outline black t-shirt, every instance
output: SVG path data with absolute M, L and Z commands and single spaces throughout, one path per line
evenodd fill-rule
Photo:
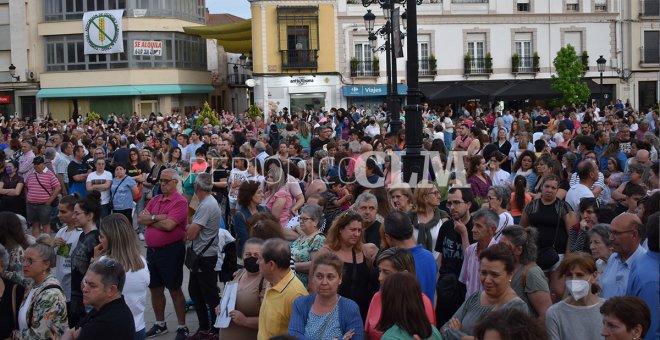
M 136 331 L 132 314 L 123 297 L 112 301 L 106 304 L 98 311 L 94 309 L 89 313 L 78 323 L 77 328 L 80 328 L 80 335 L 75 339 L 82 340 L 101 340 L 106 339 L 110 340 L 119 339 L 133 339 Z
M 84 184 L 85 180 L 81 181 L 74 181 L 73 176 L 87 173 L 87 171 L 92 169 L 90 165 L 90 164 L 85 161 L 78 163 L 74 160 L 72 160 L 69 164 L 67 168 L 67 174 L 69 179 L 69 183 L 79 182 Z
M 310 145 L 310 152 L 311 150 L 310 156 L 312 156 L 313 157 L 315 152 L 323 148 L 324 145 L 328 144 L 330 140 L 329 139 L 324 141 L 323 141 L 318 138 L 315 138 L 311 140 Z
M 146 163 L 147 162 L 141 162 L 136 165 L 138 166 L 136 166 L 131 164 L 126 165 L 126 174 L 131 177 L 134 177 L 142 174 L 145 173 L 148 175 L 150 171 L 150 169 Z
M 548 128 L 548 125 L 550 121 L 550 117 L 547 115 L 539 115 L 535 120 L 537 126 L 535 128 L 535 132 L 543 132 L 544 129 Z M 539 124 L 544 124 L 542 125 Z
M 18 317 L 18 309 L 19 309 L 24 296 L 25 289 L 21 286 L 9 280 L 2 279 L 5 285 L 5 289 L 0 300 L 0 320 L 4 320 L 0 324 L 0 339 L 4 339 L 11 338 L 12 331 L 16 325 L 14 323 L 14 319 Z M 16 307 L 16 315 L 13 315 L 12 306 L 12 295 L 13 287 L 16 287 L 14 299 Z
M 440 229 L 435 247 L 435 251 L 439 252 L 442 256 L 441 273 L 453 273 L 459 276 L 463 262 L 463 250 L 461 236 L 454 229 L 454 222 L 452 218 L 443 223 Z M 473 222 L 471 218 L 466 225 L 470 245 L 475 242 L 472 235 Z
M 498 147 L 498 151 L 502 153 L 506 156 L 508 156 L 510 151 L 511 151 L 512 146 L 510 142 L 509 141 L 505 141 L 501 146 L 497 141 L 496 144 Z M 500 168 L 510 173 L 511 171 L 512 163 L 511 165 L 511 160 L 508 160 L 500 164 Z
M 538 249 L 552 246 L 554 241 L 556 228 L 558 227 L 555 245 L 555 250 L 560 254 L 565 254 L 568 237 L 563 216 L 572 211 L 570 207 L 565 201 L 557 200 L 552 205 L 545 205 L 539 198 L 538 203 L 538 208 L 535 212 L 529 213 L 532 209 L 532 202 L 526 207 L 525 211 L 528 216 L 529 226 L 536 228 L 539 234 L 537 241 L 537 245 Z M 556 204 L 564 204 L 560 217 L 557 213 L 557 209 Z
M 216 168 L 215 168 L 212 174 L 214 183 L 219 182 L 223 179 L 228 179 L 230 171 L 230 169 L 221 165 L 220 165 Z M 227 195 L 228 191 L 227 192 L 227 188 L 216 188 L 214 185 L 213 190 L 212 190 L 214 194 Z
M 372 243 L 376 245 L 376 246 L 380 248 L 381 246 L 381 240 L 380 231 L 381 223 L 377 221 L 375 221 L 372 225 L 364 229 L 364 237 L 365 243 Z

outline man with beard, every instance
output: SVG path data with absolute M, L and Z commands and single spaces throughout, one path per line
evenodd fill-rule
M 435 247 L 435 251 L 439 253 L 437 260 L 440 273 L 437 285 L 437 303 L 436 314 L 437 324 L 445 324 L 459 308 L 465 299 L 466 289 L 465 285 L 459 281 L 459 277 L 463 263 L 465 249 L 474 242 L 472 235 L 473 222 L 471 216 L 470 210 L 474 196 L 470 188 L 452 188 L 448 191 L 447 200 L 447 207 L 452 217 L 441 226 Z

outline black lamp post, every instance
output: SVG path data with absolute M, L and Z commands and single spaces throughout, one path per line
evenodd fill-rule
M 596 60 L 597 64 L 598 70 L 600 74 L 600 91 L 599 108 L 603 108 L 603 73 L 605 69 L 606 61 L 607 60 L 601 54 L 600 57 Z
M 20 76 L 16 76 L 16 67 L 15 67 L 12 62 L 8 68 L 10 76 L 14 79 L 16 79 L 16 81 L 20 81 Z
M 407 48 L 406 77 L 408 86 L 405 122 L 406 123 L 405 154 L 403 158 L 403 173 L 404 181 L 408 182 L 411 178 L 412 174 L 416 174 L 417 182 L 423 178 L 424 158 L 421 154 L 423 129 L 420 101 L 421 93 L 419 89 L 418 66 L 417 27 L 416 6 L 421 4 L 423 0 L 362 0 L 363 6 L 367 7 L 372 4 L 379 4 L 382 8 L 392 9 L 395 3 L 404 5 L 405 12 L 402 16 L 404 27 L 407 31 Z M 391 107 L 391 131 L 395 133 L 400 128 L 399 107 Z M 393 84 L 397 105 L 399 98 L 395 80 Z M 369 31 L 373 30 L 373 22 L 370 27 L 365 17 L 365 24 Z M 396 65 L 396 57 L 393 57 L 393 64 Z M 391 43 L 398 43 L 392 39 Z M 392 28 L 398 30 L 398 26 Z M 396 80 L 396 71 L 394 75 Z

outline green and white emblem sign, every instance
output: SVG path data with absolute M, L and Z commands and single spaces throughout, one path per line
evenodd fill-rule
M 106 11 L 97 11 L 84 13 L 83 18 L 84 50 L 84 54 L 109 54 L 113 53 L 124 52 L 122 29 L 122 18 L 124 10 L 110 10 Z

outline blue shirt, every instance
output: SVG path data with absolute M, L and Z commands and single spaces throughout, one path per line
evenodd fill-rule
M 511 131 L 511 128 L 513 120 L 513 116 L 510 114 L 506 114 L 502 116 L 502 118 L 504 123 L 504 127 L 508 130 L 506 131 Z
M 608 264 L 600 279 L 600 285 L 602 288 L 601 297 L 607 299 L 620 296 L 625 296 L 629 278 L 630 270 L 634 263 L 646 253 L 646 251 L 643 247 L 639 246 L 634 252 L 624 263 L 621 259 L 621 257 L 618 253 L 614 253 L 609 257 Z
M 113 204 L 113 208 L 115 211 L 120 210 L 132 209 L 133 201 L 133 195 L 130 189 L 137 184 L 133 178 L 129 176 L 127 176 L 122 180 L 115 177 L 112 182 L 111 189 L 112 200 Z
M 432 303 L 436 303 L 434 299 L 436 287 L 436 280 L 438 272 L 437 263 L 432 253 L 424 248 L 420 245 L 416 245 L 418 246 L 408 249 L 412 254 L 414 259 L 416 271 L 416 276 L 422 291 L 429 299 Z
M 654 340 L 660 338 L 660 312 L 659 314 L 660 306 L 659 292 L 660 283 L 658 269 L 660 265 L 660 253 L 652 251 L 648 251 L 645 255 L 642 256 L 631 266 L 626 294 L 630 296 L 637 296 L 646 302 L 651 312 L 651 325 L 645 337 L 646 340 Z

